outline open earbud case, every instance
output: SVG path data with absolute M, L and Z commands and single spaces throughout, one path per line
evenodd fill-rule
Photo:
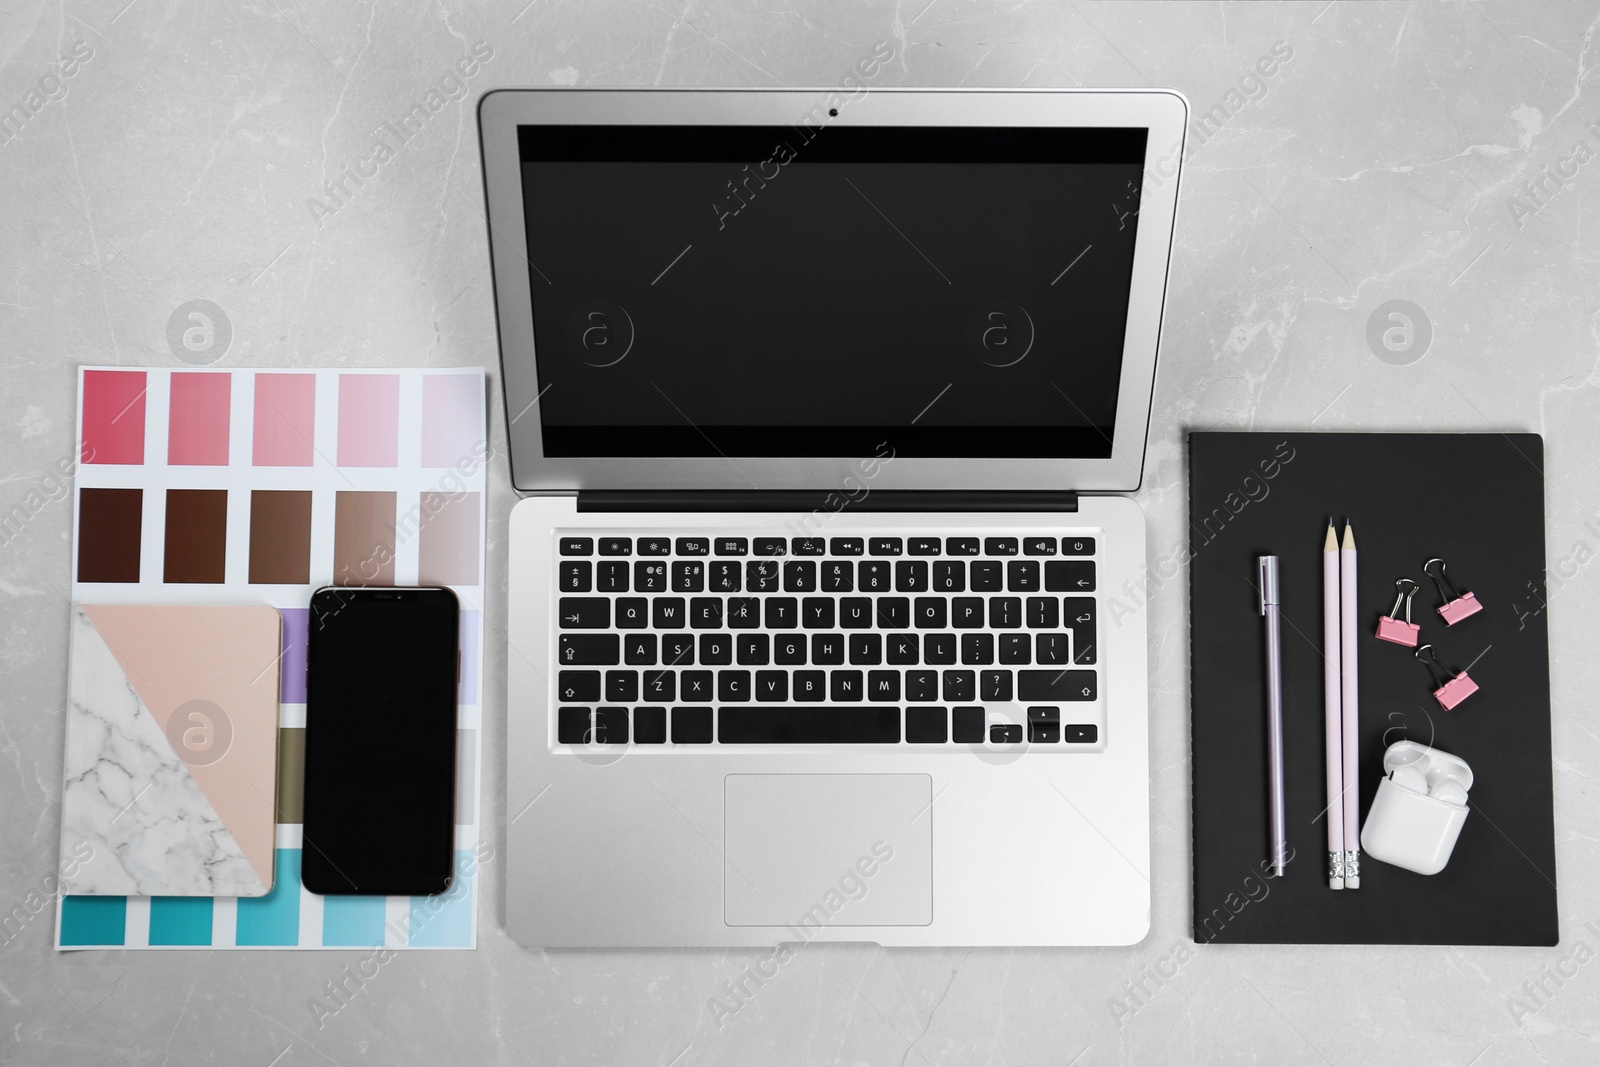
M 1400 741 L 1386 749 L 1382 763 L 1385 773 L 1360 835 L 1362 849 L 1371 857 L 1424 875 L 1434 875 L 1446 866 L 1468 814 L 1467 798 L 1474 779 L 1470 767 L 1458 757 L 1412 741 Z

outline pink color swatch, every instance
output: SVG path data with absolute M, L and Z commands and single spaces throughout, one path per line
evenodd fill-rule
M 277 374 L 257 373 L 255 377 L 253 464 L 259 466 L 312 466 L 314 454 L 314 419 L 316 378 L 314 374 Z
M 227 466 L 229 458 L 230 399 L 231 374 L 175 372 L 171 375 L 168 453 L 168 465 L 206 465 Z
M 482 380 L 478 375 L 424 375 L 423 382 L 421 440 L 421 462 L 424 467 L 453 467 L 465 460 L 476 464 L 481 459 L 482 444 L 485 439 L 482 423 L 485 404 Z
M 83 375 L 81 463 L 140 464 L 144 463 L 146 374 L 141 371 L 85 371 Z
M 398 462 L 399 376 L 384 374 L 343 374 L 339 379 L 337 464 L 341 466 L 364 467 L 396 467 Z

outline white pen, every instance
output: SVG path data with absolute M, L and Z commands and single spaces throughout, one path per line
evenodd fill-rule
M 1344 889 L 1343 771 L 1341 678 L 1340 655 L 1340 604 L 1339 547 L 1331 518 L 1328 524 L 1322 556 L 1323 591 L 1323 630 L 1326 796 L 1327 806 L 1324 811 L 1327 827 L 1329 888 Z
M 1268 749 L 1268 785 L 1270 861 L 1274 877 L 1283 877 L 1287 859 L 1282 721 L 1281 648 L 1278 556 L 1264 555 L 1258 558 L 1258 578 L 1261 613 L 1265 618 Z

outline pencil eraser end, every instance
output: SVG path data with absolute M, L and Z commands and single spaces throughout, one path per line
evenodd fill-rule
M 1448 626 L 1453 626 L 1467 618 L 1478 613 L 1482 610 L 1482 606 L 1473 593 L 1467 592 L 1457 599 L 1445 604 L 1437 609 L 1440 616 L 1444 619 Z
M 1435 698 L 1444 710 L 1452 710 L 1479 689 L 1477 683 L 1471 679 L 1465 671 L 1434 691 Z
M 1343 890 L 1345 886 L 1343 878 L 1334 877 L 1329 879 L 1329 888 L 1333 890 Z
M 1375 635 L 1380 640 L 1414 648 L 1418 646 L 1420 629 L 1419 625 L 1386 616 L 1379 619 Z
M 1360 889 L 1360 881 L 1359 876 L 1348 876 L 1345 880 L 1345 888 L 1350 889 Z

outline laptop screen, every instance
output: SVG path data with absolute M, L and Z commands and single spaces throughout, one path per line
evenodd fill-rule
M 550 457 L 646 456 L 849 457 L 882 454 L 945 458 L 1106 458 L 1111 456 L 1147 136 L 1144 128 L 825 127 L 549 125 L 518 128 L 544 455 Z

